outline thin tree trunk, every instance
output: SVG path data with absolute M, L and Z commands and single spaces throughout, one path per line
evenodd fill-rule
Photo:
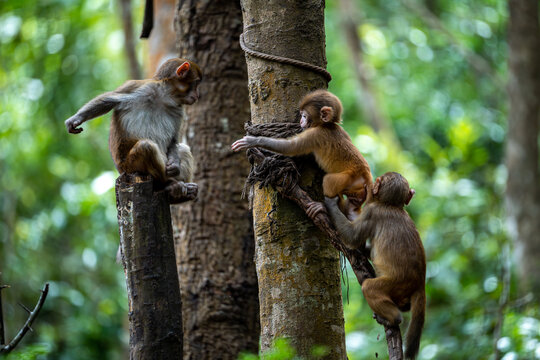
M 176 0 L 154 0 L 154 25 L 151 33 L 148 39 L 148 62 L 146 67 L 146 78 L 151 78 L 159 66 L 167 60 L 178 56 L 176 48 L 176 34 L 174 28 L 174 20 L 176 12 Z
M 537 0 L 509 0 L 510 17 L 508 31 L 509 55 L 509 80 L 508 89 L 510 101 L 508 132 L 506 151 L 506 163 L 508 174 L 506 197 L 506 204 L 508 231 L 511 237 L 515 240 L 517 261 L 521 276 L 521 285 L 524 290 L 533 292 L 538 300 L 540 296 L 540 241 L 540 180 L 538 150 L 538 140 L 540 121 L 540 32 Z
M 199 200 L 174 210 L 177 252 L 183 297 L 185 340 L 184 359 L 236 359 L 241 351 L 257 352 L 259 339 L 257 283 L 253 258 L 254 246 L 251 215 L 247 204 L 241 197 L 244 182 L 250 168 L 246 160 L 232 155 L 229 145 L 244 133 L 243 126 L 249 119 L 249 104 L 247 88 L 247 74 L 244 56 L 239 47 L 238 40 L 242 27 L 240 4 L 237 0 L 210 1 L 182 0 L 179 6 L 177 16 L 177 38 L 181 56 L 193 60 L 200 65 L 203 75 L 200 91 L 201 97 L 199 102 L 185 108 L 189 119 L 187 140 L 192 149 L 197 165 L 195 180 L 199 185 Z
M 366 67 L 364 60 L 361 44 L 361 40 L 358 34 L 358 30 L 360 25 L 360 15 L 355 5 L 352 0 L 340 0 L 341 20 L 341 26 L 346 37 L 351 56 L 351 59 L 357 79 L 361 89 L 361 94 L 359 97 L 359 104 L 362 104 L 362 110 L 366 119 L 376 132 L 383 131 L 390 134 L 395 141 L 396 137 L 391 126 L 383 115 L 381 111 L 370 81 L 365 71 Z
M 136 52 L 136 48 L 134 38 L 134 33 L 132 17 L 132 11 L 131 0 L 120 0 L 121 11 L 122 15 L 122 21 L 124 36 L 125 41 L 124 46 L 129 69 L 130 77 L 132 79 L 141 79 L 141 73 L 139 64 L 137 60 Z
M 259 189 L 255 186 L 253 201 L 257 273 L 258 277 L 261 320 L 261 348 L 263 352 L 269 349 L 276 338 L 287 337 L 300 355 L 309 358 L 314 346 L 324 346 L 328 352 L 324 359 L 345 359 L 344 327 L 338 254 L 327 239 L 298 206 L 271 189 Z M 251 49 L 269 54 L 295 59 L 320 66 L 325 66 L 324 2 L 319 0 L 242 0 L 245 44 Z M 319 74 L 293 66 L 247 56 L 252 119 L 256 124 L 280 121 L 293 121 L 298 112 L 298 102 L 307 91 L 327 87 L 325 79 Z M 322 199 L 321 182 L 321 172 L 310 157 L 301 161 L 302 187 L 318 200 Z
M 178 354 L 182 354 L 182 319 L 180 290 L 176 266 L 169 202 L 166 192 L 154 193 L 151 178 L 124 174 L 117 179 L 116 188 L 118 219 L 120 234 L 120 243 L 129 301 L 130 359 L 153 360 L 178 359 Z

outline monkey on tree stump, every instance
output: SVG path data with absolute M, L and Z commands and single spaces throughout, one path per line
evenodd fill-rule
M 198 86 L 202 78 L 202 73 L 198 65 L 188 60 L 175 58 L 167 61 L 157 71 L 153 79 L 139 80 L 130 80 L 115 90 L 100 95 L 88 102 L 74 115 L 64 122 L 69 133 L 78 134 L 84 130 L 78 126 L 85 122 L 113 110 L 110 130 L 109 147 L 114 162 L 119 173 L 138 173 L 151 175 L 157 184 L 157 188 L 164 188 L 168 192 L 170 201 L 174 203 L 176 199 L 197 198 L 198 184 L 191 183 L 194 170 L 194 159 L 187 144 L 177 143 L 180 129 L 185 119 L 183 105 L 191 105 L 199 99 Z

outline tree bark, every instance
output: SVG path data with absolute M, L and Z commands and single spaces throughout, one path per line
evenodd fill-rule
M 506 163 L 508 174 L 506 194 L 506 205 L 508 232 L 515 241 L 516 259 L 520 271 L 521 285 L 524 291 L 532 291 L 536 298 L 540 298 L 540 262 L 540 237 L 540 180 L 538 150 L 538 140 L 540 120 L 540 32 L 538 10 L 538 1 L 530 0 L 509 0 L 510 17 L 508 31 L 509 55 L 509 81 L 508 88 L 510 103 L 508 126 L 508 136 L 506 148 Z
M 259 189 L 255 186 L 253 200 L 257 276 L 258 274 L 261 323 L 261 348 L 263 352 L 269 349 L 276 338 L 287 337 L 300 355 L 309 358 L 314 346 L 324 346 L 328 352 L 324 359 L 345 359 L 344 326 L 338 254 L 327 239 L 298 206 L 271 189 Z M 251 49 L 265 53 L 294 59 L 325 67 L 324 0 L 242 0 L 245 44 Z M 319 74 L 293 66 L 247 56 L 252 120 L 256 124 L 274 122 L 292 122 L 298 112 L 298 102 L 307 91 L 328 87 L 324 78 Z M 321 182 L 322 174 L 311 158 L 302 161 L 300 165 L 302 180 L 300 185 L 318 200 L 322 199 Z
M 157 360 L 178 359 L 182 353 L 182 319 L 180 290 L 175 259 L 174 245 L 168 196 L 165 192 L 154 193 L 151 178 L 132 175 L 122 175 L 117 179 L 116 188 L 118 219 L 120 234 L 120 243 L 129 301 L 130 359 Z
M 189 119 L 187 140 L 192 149 L 197 166 L 195 180 L 199 185 L 199 201 L 175 209 L 174 213 L 179 270 L 183 295 L 185 340 L 185 359 L 236 359 L 241 351 L 257 352 L 259 339 L 257 283 L 253 260 L 254 246 L 251 215 L 246 202 L 241 199 L 243 185 L 249 170 L 249 163 L 240 157 L 233 156 L 229 145 L 243 134 L 243 124 L 249 120 L 249 104 L 247 88 L 247 74 L 244 56 L 239 47 L 238 40 L 242 27 L 240 4 L 237 0 L 209 1 L 184 0 L 179 3 L 176 27 L 180 56 L 193 60 L 201 66 L 203 78 L 200 88 L 201 97 L 199 102 L 185 108 Z

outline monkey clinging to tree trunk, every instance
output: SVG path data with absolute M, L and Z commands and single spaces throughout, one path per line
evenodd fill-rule
M 350 137 L 339 124 L 341 120 L 342 106 L 340 101 L 336 96 L 325 90 L 317 90 L 304 96 L 300 103 L 301 126 L 305 131 L 288 139 L 278 139 L 263 137 L 246 136 L 232 144 L 232 150 L 238 151 L 253 147 L 260 147 L 289 156 L 302 155 L 313 153 L 318 164 L 326 173 L 323 179 L 323 191 L 325 196 L 330 197 L 339 196 L 339 204 L 342 211 L 349 216 L 353 217 L 360 213 L 361 206 L 365 199 L 365 192 L 364 185 L 372 183 L 372 177 L 368 163 L 358 150 L 353 144 Z M 317 202 L 313 202 L 307 212 L 312 217 L 324 210 L 324 206 Z M 347 201 L 343 198 L 347 195 Z
M 188 145 L 177 142 L 181 125 L 185 117 L 182 105 L 191 105 L 199 99 L 198 86 L 203 76 L 200 69 L 193 61 L 175 58 L 167 61 L 157 71 L 153 79 L 128 81 L 117 89 L 98 96 L 87 103 L 74 115 L 64 122 L 69 133 L 77 134 L 83 131 L 79 126 L 86 121 L 104 114 L 114 109 L 111 122 L 109 142 L 110 151 L 116 167 L 120 173 L 141 173 L 151 175 L 157 183 L 158 187 L 165 187 L 173 199 L 181 196 L 195 198 L 197 194 L 197 184 L 191 183 L 194 169 L 194 160 Z
M 404 177 L 394 172 L 389 172 L 376 179 L 375 183 L 367 187 L 367 197 L 365 206 L 359 217 L 352 223 L 341 213 L 334 199 L 325 199 L 326 205 L 344 244 L 353 249 L 364 248 L 369 238 L 371 242 L 371 257 L 378 277 L 365 280 L 362 285 L 362 291 L 378 322 L 388 326 L 396 326 L 403 320 L 400 311 L 411 311 L 411 321 L 407 332 L 405 358 L 414 359 L 418 352 L 424 320 L 426 298 L 425 289 L 426 259 L 423 246 L 415 224 L 403 207 L 409 203 L 414 193 Z

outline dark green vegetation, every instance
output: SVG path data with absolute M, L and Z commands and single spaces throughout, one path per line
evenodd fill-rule
M 501 1 L 429 1 L 425 2 L 446 32 L 412 8 L 403 6 L 416 1 L 356 1 L 362 15 L 358 30 L 363 42 L 365 69 L 380 110 L 390 124 L 399 142 L 392 141 L 392 135 L 373 132 L 360 106 L 363 93 L 355 74 L 343 29 L 337 0 L 327 1 L 327 46 L 328 68 L 334 78 L 329 87 L 344 101 L 344 125 L 370 164 L 375 176 L 393 169 L 405 175 L 417 193 L 408 209 L 420 230 L 428 257 L 428 307 L 420 359 L 487 359 L 494 353 L 497 328 L 502 325 L 499 346 L 506 360 L 540 358 L 540 314 L 537 305 L 518 293 L 513 275 L 509 284 L 504 282 L 504 264 L 512 260 L 512 247 L 504 232 L 503 195 L 506 176 L 502 161 L 507 120 L 506 3 Z M 114 1 L 41 1 L 13 0 L 0 3 L 0 262 L 2 282 L 13 286 L 3 291 L 4 312 L 10 340 L 27 316 L 15 303 L 19 301 L 32 307 L 44 282 L 52 283 L 48 300 L 33 327 L 36 331 L 25 338 L 12 358 L 25 354 L 29 360 L 42 352 L 49 359 L 118 359 L 125 355 L 127 302 L 122 267 L 114 262 L 119 239 L 112 187 L 116 174 L 107 149 L 108 115 L 86 123 L 82 135 L 68 135 L 62 122 L 95 95 L 120 85 L 127 77 L 121 28 Z M 387 350 L 382 328 L 376 324 L 350 271 L 349 303 L 345 304 L 347 340 L 350 359 L 383 357 Z M 510 284 L 508 304 L 501 309 L 500 303 L 504 288 Z M 140 19 L 141 4 L 133 2 Z

